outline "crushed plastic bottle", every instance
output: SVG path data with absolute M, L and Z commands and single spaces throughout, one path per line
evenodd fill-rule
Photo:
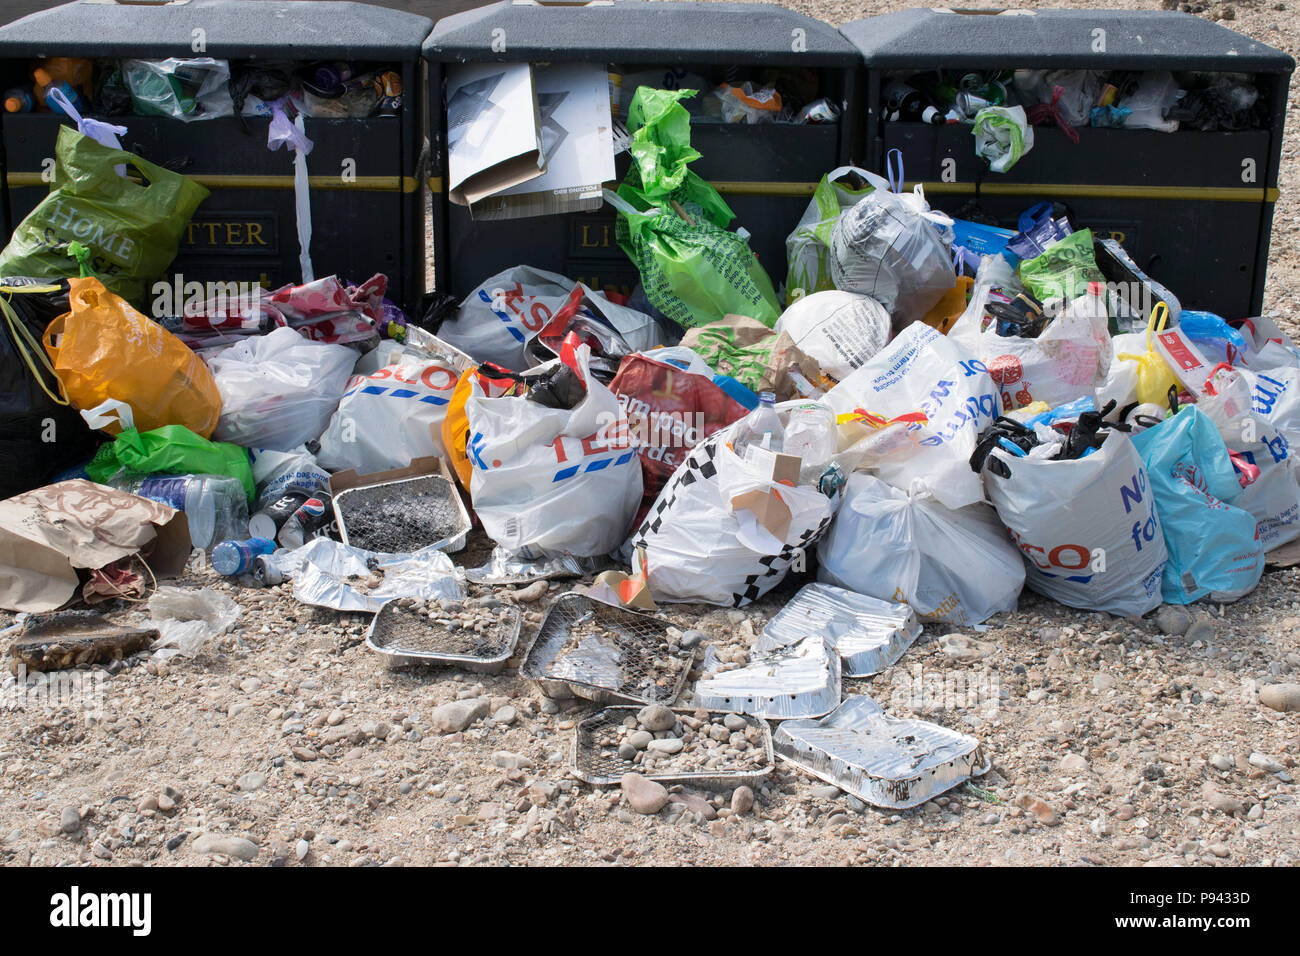
M 112 480 L 114 487 L 173 507 L 185 513 L 193 546 L 207 551 L 223 540 L 241 535 L 248 528 L 248 508 L 244 489 L 239 479 L 227 476 L 201 475 L 156 475 Z

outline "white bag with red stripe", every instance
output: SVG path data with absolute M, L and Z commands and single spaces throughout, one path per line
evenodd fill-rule
M 598 556 L 613 553 L 626 537 L 643 494 L 641 464 L 631 440 L 627 416 L 612 392 L 589 373 L 590 347 L 566 342 L 561 358 L 529 371 L 531 375 L 567 363 L 586 386 L 586 395 L 573 409 L 551 408 L 520 395 L 505 395 L 481 372 L 471 377 L 471 392 L 465 406 L 469 429 L 466 451 L 471 467 L 470 492 L 473 506 L 488 535 L 501 547 L 528 560 L 557 555 Z

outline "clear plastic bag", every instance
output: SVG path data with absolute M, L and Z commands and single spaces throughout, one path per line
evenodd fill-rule
M 123 62 L 122 71 L 138 115 L 162 115 L 188 122 L 233 115 L 234 107 L 228 88 L 230 73 L 228 61 L 209 58 L 173 58 L 158 61 L 129 59 Z
M 347 347 L 308 341 L 292 328 L 279 328 L 263 336 L 251 337 L 217 353 L 208 362 L 221 395 L 221 415 L 213 437 L 245 447 L 287 451 L 321 436 L 341 398 L 359 354 Z

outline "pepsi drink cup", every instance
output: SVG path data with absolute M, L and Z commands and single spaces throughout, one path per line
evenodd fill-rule
M 277 539 L 282 546 L 288 548 L 296 548 L 302 546 L 306 541 L 323 533 L 329 522 L 330 500 L 322 497 L 306 498 L 280 529 Z

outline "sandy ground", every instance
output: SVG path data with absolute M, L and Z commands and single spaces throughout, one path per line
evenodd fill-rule
M 975 642 L 966 660 L 948 656 L 938 640 L 952 628 L 930 628 L 896 666 L 871 680 L 846 682 L 845 690 L 905 703 L 909 682 L 960 679 L 985 691 L 979 701 L 918 700 L 918 714 L 979 737 L 993 765 L 976 790 L 960 788 L 905 813 L 873 810 L 780 762 L 764 779 L 751 812 L 732 812 L 731 792 L 686 791 L 657 816 L 632 813 L 618 791 L 581 784 L 567 770 L 575 723 L 590 711 L 574 703 L 551 706 L 517 673 L 518 655 L 500 676 L 391 671 L 363 644 L 364 619 L 306 608 L 280 589 L 229 591 L 245 610 L 236 627 L 197 658 L 160 666 L 142 654 L 120 666 L 83 672 L 102 682 L 102 717 L 96 720 L 42 706 L 0 707 L 0 864 L 70 864 L 291 865 L 534 863 L 776 864 L 1138 864 L 1293 865 L 1300 860 L 1300 809 L 1293 780 L 1300 751 L 1300 717 L 1260 706 L 1256 687 L 1294 679 L 1300 664 L 1298 571 L 1270 571 L 1256 592 L 1232 606 L 1194 608 L 1203 616 L 1186 635 L 1164 634 L 1152 619 L 1133 621 L 1074 611 L 1026 593 L 1018 613 L 994 618 L 987 630 L 961 629 Z M 1294 332 L 1298 199 L 1291 190 L 1300 121 L 1292 92 L 1266 307 Z M 791 581 L 762 603 L 742 612 L 678 605 L 666 613 L 705 632 L 726 658 L 740 654 L 796 585 Z M 1295 55 L 1300 34 L 1285 2 L 1217 6 L 1203 15 L 1233 15 L 1231 27 Z M 856 2 L 797 2 L 792 5 L 835 23 L 899 6 Z M 439 732 L 433 710 L 458 698 L 487 713 L 459 732 Z M 185 584 L 229 589 L 213 572 L 196 568 Z M 555 586 L 528 614 L 542 610 L 562 590 Z M 13 681 L 0 685 L 6 705 L 17 697 Z

